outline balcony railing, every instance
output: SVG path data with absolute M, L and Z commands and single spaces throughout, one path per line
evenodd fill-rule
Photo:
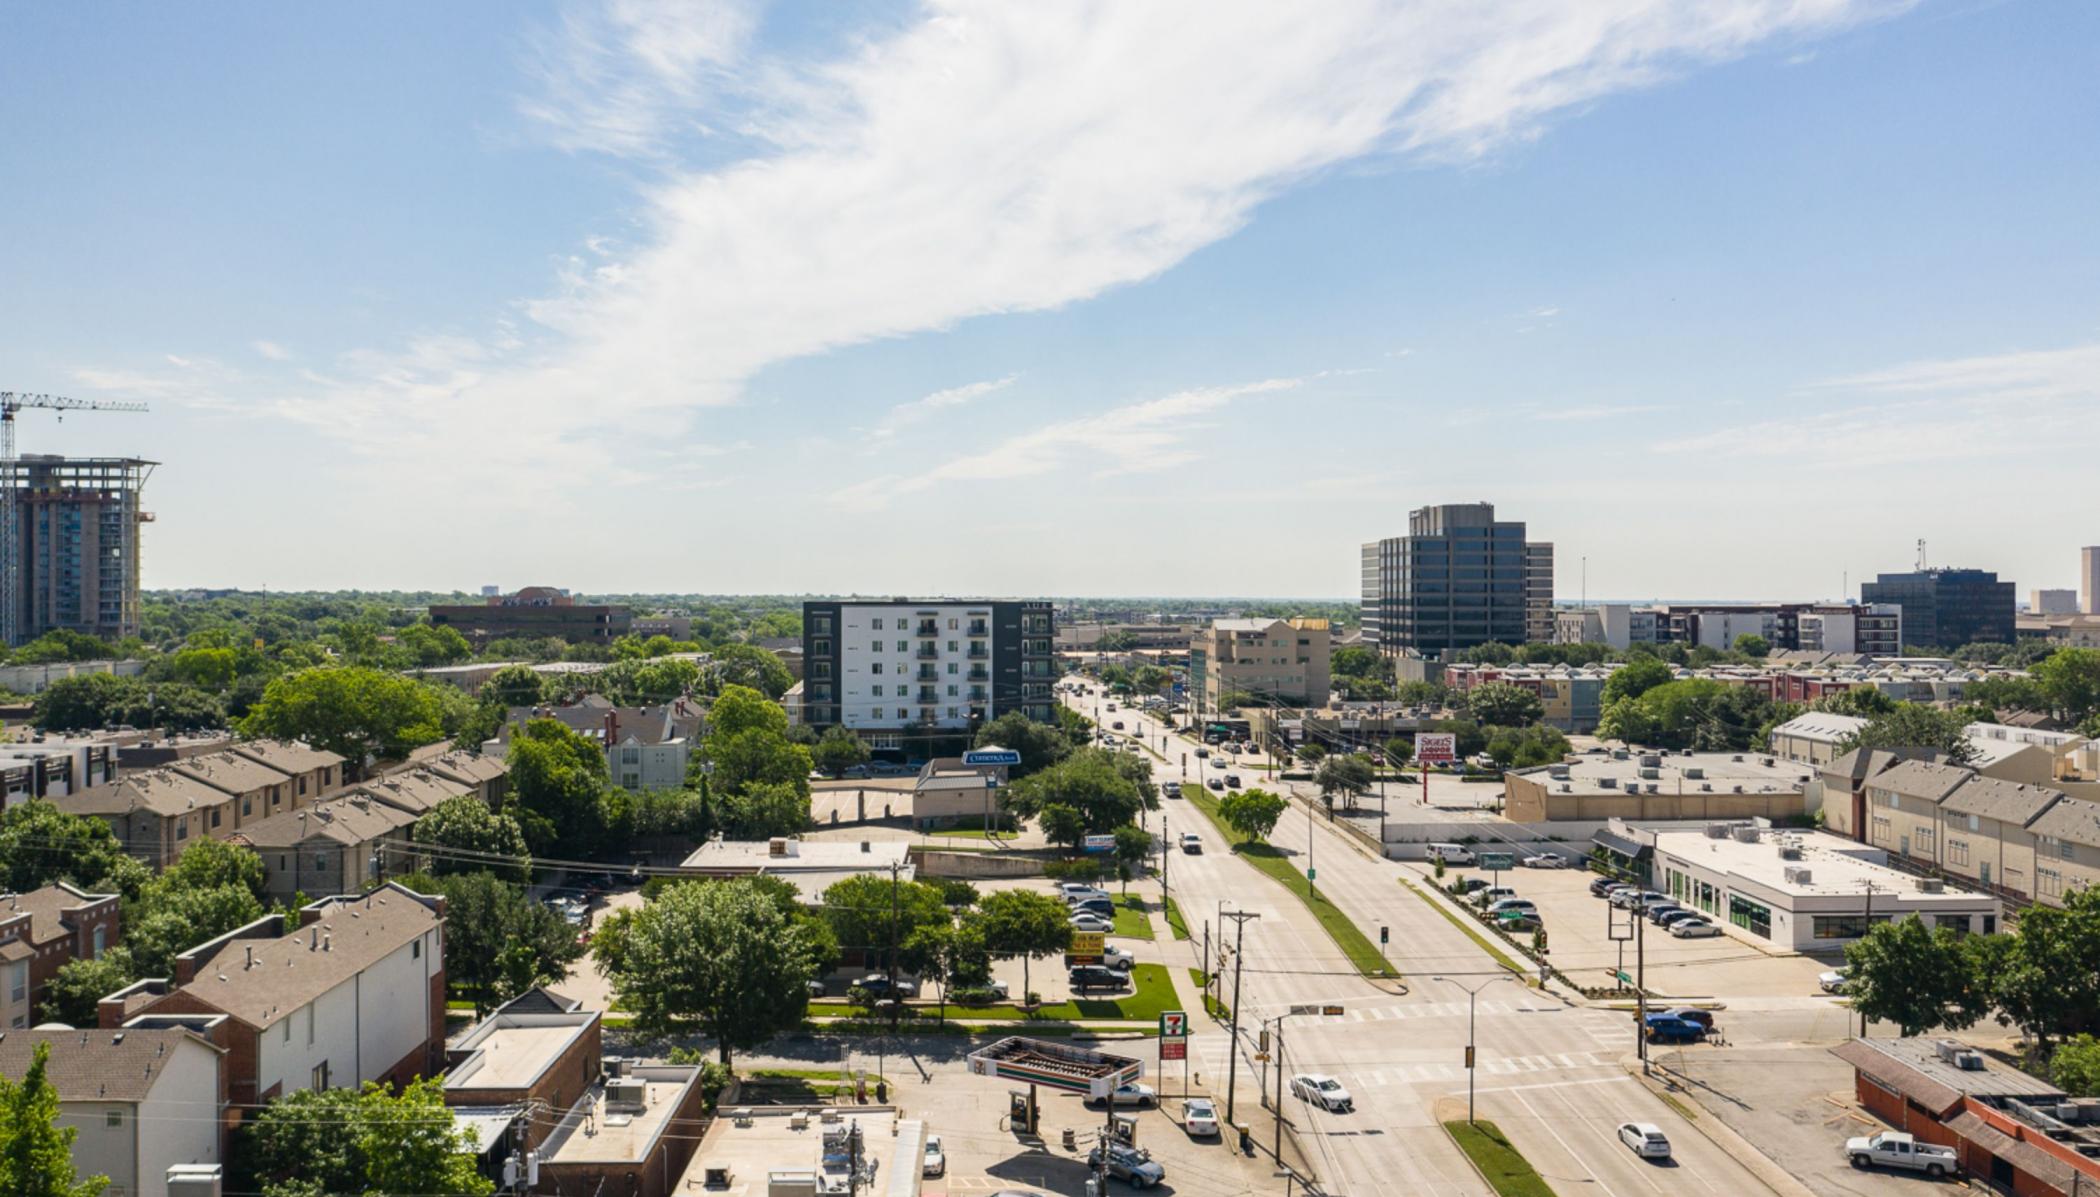
M 987 659 L 989 655 L 988 648 L 981 642 L 972 642 L 965 655 L 970 659 L 977 660 Z
M 983 621 L 972 621 L 968 626 L 968 634 L 976 638 L 988 635 L 988 625 Z
M 921 665 L 916 680 L 923 682 L 933 682 L 938 681 L 939 677 L 938 671 L 932 665 Z
M 930 637 L 937 636 L 939 631 L 937 621 L 926 620 L 919 623 L 917 629 L 917 637 Z
M 981 666 L 974 666 L 968 671 L 967 680 L 973 682 L 984 682 L 989 681 L 989 671 Z
M 917 658 L 921 660 L 932 660 L 938 658 L 938 646 L 934 644 L 924 644 L 919 647 L 916 653 Z
M 937 691 L 930 687 L 922 687 L 918 694 L 918 700 L 921 704 L 937 702 L 939 697 Z
M 974 703 L 980 703 L 986 701 L 988 696 L 986 690 L 982 687 L 973 687 L 969 693 L 969 699 Z

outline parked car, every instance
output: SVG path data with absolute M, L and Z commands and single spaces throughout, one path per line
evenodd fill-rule
M 1114 914 L 1113 901 L 1105 897 L 1086 897 L 1072 900 L 1067 903 L 1069 914 L 1089 913 L 1112 919 Z
M 1068 971 L 1068 983 L 1075 993 L 1098 989 L 1123 989 L 1129 984 L 1126 974 L 1103 965 L 1077 965 Z
M 1706 1029 L 1697 1022 L 1664 1014 L 1650 1014 L 1646 1022 L 1646 1036 L 1650 1043 L 1697 1042 L 1704 1038 Z
M 940 1137 L 936 1135 L 928 1135 L 925 1141 L 924 1158 L 922 1172 L 923 1177 L 940 1177 L 945 1175 L 945 1157 Z
M 1844 992 L 1850 973 L 1850 966 L 1842 966 L 1836 969 L 1826 971 L 1819 974 L 1818 980 L 1821 988 L 1825 993 L 1838 994 Z
M 820 998 L 826 996 L 827 990 L 825 982 L 820 979 L 812 979 L 806 983 L 810 998 Z
M 893 980 L 888 975 L 879 973 L 864 976 L 854 981 L 852 986 L 865 990 L 878 998 L 892 998 L 909 999 L 917 996 L 917 985 L 913 982 L 901 979 Z
M 1221 1133 L 1216 1106 L 1209 1098 L 1192 1098 L 1185 1101 L 1183 1123 L 1186 1133 L 1193 1137 L 1214 1137 Z
M 1589 892 L 1594 897 L 1605 897 L 1614 889 L 1624 886 L 1626 883 L 1607 876 L 1598 876 L 1589 883 Z
M 1058 887 L 1059 893 L 1065 900 L 1070 901 L 1076 898 L 1091 897 L 1108 898 L 1112 896 L 1105 890 L 1089 884 L 1077 882 L 1061 882 Z
M 1628 1122 L 1617 1126 L 1618 1139 L 1640 1157 L 1652 1159 L 1669 1159 L 1671 1154 L 1670 1142 L 1656 1124 Z
M 1547 852 L 1530 855 L 1522 858 L 1521 864 L 1525 867 L 1543 869 L 1559 869 L 1567 867 L 1567 862 L 1564 857 L 1556 853 Z
M 1317 1105 L 1331 1113 L 1345 1113 L 1353 1111 L 1353 1099 L 1334 1077 L 1323 1074 L 1298 1074 L 1292 1078 L 1290 1087 L 1293 1095 L 1310 1104 Z
M 1909 1133 L 1883 1132 L 1871 1137 L 1856 1137 L 1846 1140 L 1845 1151 L 1853 1168 L 1864 1168 L 1874 1165 L 1922 1172 L 1934 1179 L 1956 1173 L 1959 1167 L 1957 1153 L 1950 1148 L 1916 1141 Z
M 1693 918 L 1674 922 L 1666 929 L 1675 938 L 1694 938 L 1717 937 L 1723 934 L 1722 930 L 1715 924 L 1703 918 Z
M 1507 897 L 1495 901 L 1488 906 L 1487 912 L 1492 915 L 1499 915 L 1513 910 L 1535 915 L 1537 910 L 1535 903 L 1528 899 L 1516 897 Z
M 1199 835 L 1195 833 L 1185 833 L 1180 839 L 1181 849 L 1187 854 L 1202 854 L 1202 842 Z
M 1131 1081 L 1114 1090 L 1108 1100 L 1110 1105 L 1143 1108 L 1157 1107 L 1158 1102 L 1157 1093 L 1151 1086 Z M 1087 1104 L 1099 1104 L 1090 1098 Z
M 1646 908 L 1651 905 L 1671 902 L 1668 896 L 1657 891 L 1632 889 L 1614 892 L 1611 898 L 1612 905 L 1627 909 Z
M 1679 922 L 1690 920 L 1704 921 L 1703 917 L 1699 912 L 1686 908 L 1680 908 L 1667 911 L 1651 919 L 1658 925 L 1666 929 L 1675 925 Z
M 1672 901 L 1665 900 L 1661 902 L 1643 906 L 1641 912 L 1648 921 L 1654 924 L 1660 925 L 1664 917 L 1674 912 L 1685 911 L 1684 907 Z
M 1453 891 L 1462 896 L 1470 895 L 1479 890 L 1487 888 L 1490 883 L 1487 879 L 1479 877 L 1464 877 L 1453 882 Z
M 1510 909 L 1496 912 L 1492 916 L 1497 926 L 1507 932 L 1517 932 L 1534 930 L 1542 925 L 1537 912 L 1531 909 Z
M 1427 855 L 1430 860 L 1441 860 L 1448 866 L 1469 866 L 1475 863 L 1475 856 L 1472 850 L 1461 844 L 1433 842 L 1427 845 Z
M 1491 886 L 1475 892 L 1471 895 L 1471 900 L 1477 905 L 1485 908 L 1500 900 L 1515 897 L 1517 892 L 1511 887 L 1505 886 Z
M 1103 957 L 1101 962 L 1103 966 L 1117 971 L 1126 973 L 1135 966 L 1135 958 L 1130 952 L 1114 945 L 1107 945 L 1104 949 Z
M 1145 1189 L 1161 1183 L 1165 1178 L 1165 1169 L 1144 1150 L 1119 1143 L 1109 1143 L 1106 1149 L 1106 1170 L 1113 1177 L 1126 1181 L 1135 1189 Z M 1088 1154 L 1088 1168 L 1096 1168 L 1102 1165 L 1103 1146 L 1097 1144 Z
M 1108 933 L 1113 930 L 1113 919 L 1089 912 L 1075 913 L 1069 917 L 1069 924 L 1074 930 L 1081 931 Z
M 1705 1031 L 1710 1033 L 1715 1025 L 1712 1012 L 1694 1007 L 1679 1007 L 1664 1011 L 1666 1015 L 1699 1024 Z

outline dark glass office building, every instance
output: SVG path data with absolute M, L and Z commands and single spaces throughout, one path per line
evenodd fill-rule
M 1543 559 L 1527 542 L 1524 522 L 1497 521 L 1491 503 L 1427 506 L 1409 513 L 1409 535 L 1366 543 L 1362 549 L 1362 613 L 1365 638 L 1386 655 L 1418 654 L 1429 658 L 1492 641 L 1519 645 L 1527 640 L 1527 609 L 1551 605 L 1550 575 L 1543 581 L 1527 572 L 1527 563 Z
M 1875 582 L 1862 584 L 1861 597 L 1863 603 L 1892 603 L 1902 608 L 1901 635 L 1903 647 L 1948 650 L 1976 642 L 2012 643 L 2015 638 L 2015 583 L 1999 581 L 1994 571 L 1940 568 L 1903 573 L 1882 573 Z

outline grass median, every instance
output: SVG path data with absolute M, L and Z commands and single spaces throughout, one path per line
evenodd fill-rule
M 1462 1119 L 1444 1122 L 1443 1126 L 1495 1191 L 1503 1197 L 1555 1197 L 1554 1192 L 1508 1140 L 1494 1123 L 1486 1121 L 1468 1122 Z
M 1326 899 L 1282 850 L 1236 831 L 1223 821 L 1217 800 L 1206 791 L 1183 791 L 1231 846 L 1235 854 L 1297 895 L 1350 962 L 1363 976 L 1381 978 L 1397 975 L 1388 961 L 1347 915 Z
M 1193 982 L 1202 993 L 1207 1013 L 1217 1021 L 1224 1022 L 1231 1020 L 1231 1010 L 1228 1004 L 1209 993 L 1206 987 L 1204 974 L 1201 969 L 1191 968 L 1187 970 Z

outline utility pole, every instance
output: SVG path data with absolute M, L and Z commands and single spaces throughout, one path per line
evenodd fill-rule
M 1232 918 L 1236 924 L 1236 944 L 1234 952 L 1235 970 L 1230 1029 L 1232 1050 L 1228 1056 L 1228 1085 L 1226 1119 L 1229 1124 L 1237 1125 L 1234 1119 L 1236 1084 L 1236 1069 L 1240 1043 L 1238 1036 L 1241 1001 L 1241 979 L 1243 958 L 1244 928 L 1246 922 L 1261 917 L 1258 913 L 1236 911 L 1221 913 L 1221 918 Z
M 1307 872 L 1310 899 L 1315 903 L 1318 899 L 1316 881 L 1316 871 L 1313 860 L 1315 830 L 1312 809 L 1308 802 L 1307 808 L 1308 829 Z
M 888 962 L 888 975 L 891 1004 L 891 1030 L 893 1035 L 897 1034 L 902 1002 L 897 971 L 897 937 L 899 910 L 899 870 L 902 863 L 893 861 L 889 867 L 892 877 L 892 905 L 890 923 Z
M 1203 994 L 1207 1002 L 1211 997 L 1212 977 L 1211 925 L 1209 920 L 1205 920 L 1203 930 L 1204 934 L 1201 961 Z
M 1865 906 L 1863 934 L 1872 929 L 1872 901 L 1875 887 L 1870 879 L 1865 885 Z M 1866 1038 L 1868 1025 L 1868 1017 L 1863 1009 L 1860 1014 L 1860 1024 L 1859 1037 Z
M 1646 902 L 1636 902 L 1633 907 L 1635 919 L 1637 1009 L 1638 1013 L 1637 1038 L 1638 1051 L 1644 1075 L 1651 1075 L 1647 1036 L 1647 1007 L 1645 985 L 1645 948 Z

